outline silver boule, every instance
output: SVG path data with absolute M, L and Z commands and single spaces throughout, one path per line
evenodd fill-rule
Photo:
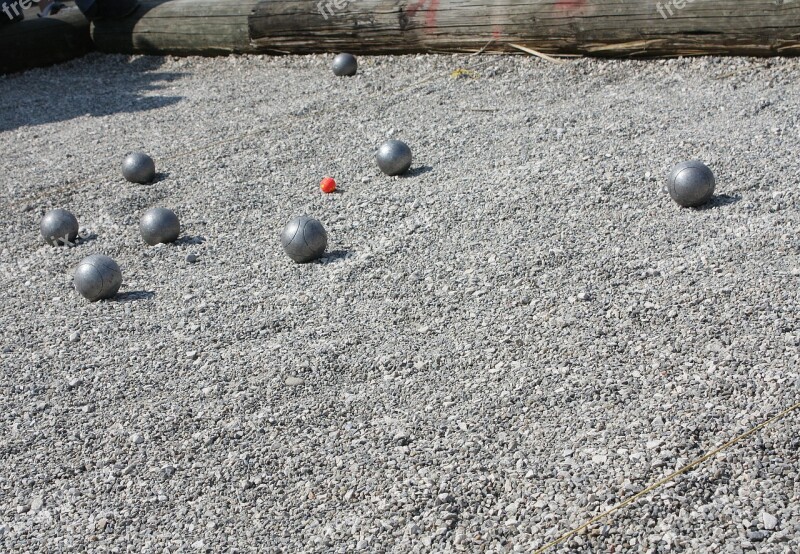
M 410 168 L 412 161 L 412 155 L 411 150 L 407 144 L 398 140 L 390 140 L 383 143 L 379 148 L 376 157 L 379 168 L 387 175 L 392 176 L 399 175 L 405 172 Z
M 84 258 L 77 267 L 73 275 L 75 288 L 83 297 L 93 302 L 102 299 L 112 298 L 118 291 L 122 283 L 122 274 L 119 266 L 113 259 L 107 256 L 96 254 Z
M 155 164 L 152 158 L 148 155 L 142 152 L 132 152 L 127 155 L 124 160 L 122 166 L 122 173 L 126 180 L 135 183 L 144 184 L 152 182 L 155 176 Z
M 284 228 L 280 236 L 281 244 L 286 253 L 297 263 L 306 263 L 315 260 L 323 255 L 327 246 L 327 234 L 321 222 L 305 215 L 291 219 Z
M 669 174 L 667 186 L 671 198 L 682 207 L 696 207 L 704 204 L 712 198 L 715 188 L 715 178 L 713 173 L 701 160 L 692 160 L 678 163 Z
M 352 54 L 346 53 L 339 53 L 334 59 L 331 66 L 333 73 L 337 76 L 352 76 L 356 74 L 357 70 L 357 60 Z
M 180 231 L 180 224 L 177 216 L 172 210 L 157 207 L 147 210 L 140 219 L 139 226 L 140 232 L 142 237 L 146 243 L 152 246 L 161 243 L 170 243 L 175 241 L 179 237 Z
M 74 244 L 79 232 L 79 225 L 75 216 L 69 211 L 62 209 L 54 209 L 45 214 L 40 223 L 40 230 L 41 234 L 47 243 L 54 246 Z

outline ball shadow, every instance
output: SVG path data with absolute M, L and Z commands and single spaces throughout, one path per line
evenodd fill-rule
M 170 173 L 168 172 L 157 172 L 154 176 L 154 178 L 147 184 L 155 184 L 163 181 L 170 177 Z
M 337 249 L 326 253 L 320 258 L 326 260 L 321 263 L 330 263 L 335 261 L 342 260 L 348 257 L 351 251 L 341 249 Z
M 410 178 L 417 177 L 426 173 L 433 171 L 433 167 L 429 166 L 418 166 L 418 167 L 411 169 L 399 177 L 404 178 Z
M 737 203 L 741 200 L 741 196 L 737 195 L 719 194 L 721 195 L 716 195 L 704 205 L 694 208 L 699 211 L 709 210 L 719 208 Z
M 137 291 L 129 291 L 117 294 L 112 300 L 116 302 L 131 302 L 143 300 L 149 300 L 154 298 L 156 294 L 154 291 L 146 291 L 141 290 Z
M 98 239 L 98 235 L 96 233 L 92 232 L 85 236 L 79 236 L 75 243 L 75 246 L 81 245 L 83 244 L 92 242 Z
M 204 243 L 206 239 L 202 236 L 196 235 L 198 236 L 184 236 L 177 239 L 174 244 L 178 246 L 191 245 L 196 245 Z

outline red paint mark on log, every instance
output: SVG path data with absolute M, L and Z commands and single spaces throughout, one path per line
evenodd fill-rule
M 437 9 L 438 11 L 439 0 L 430 0 L 429 10 L 426 15 L 426 27 L 431 28 L 436 28 Z
M 417 12 L 424 9 L 426 10 L 425 21 L 425 28 L 436 28 L 436 20 L 439 3 L 439 0 L 418 0 L 407 7 L 406 12 L 409 18 L 413 18 Z
M 418 0 L 418 1 L 408 6 L 406 10 L 405 11 L 408 15 L 409 17 L 413 17 L 416 13 L 418 9 L 422 7 L 427 0 Z
M 555 5 L 556 8 L 566 11 L 573 11 L 583 7 L 586 3 L 586 0 L 556 0 Z

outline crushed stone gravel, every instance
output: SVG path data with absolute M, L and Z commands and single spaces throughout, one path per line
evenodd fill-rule
M 0 281 L 0 452 L 0 547 L 2 551 L 530 552 L 800 399 L 800 188 L 800 60 L 707 58 L 658 61 L 572 60 L 561 66 L 522 56 L 420 56 L 360 58 L 358 75 L 341 80 L 330 73 L 331 56 L 168 58 L 93 55 L 59 66 L 0 78 Z M 800 420 L 793 414 L 553 549 L 558 552 L 800 552 Z M 684 159 L 703 159 L 717 175 L 717 196 L 703 209 L 680 209 L 663 190 L 668 169 Z M 124 284 L 115 300 L 88 303 L 74 291 L 69 273 L 83 257 L 97 252 L 114 257 L 123 270 Z M 321 220 L 329 233 L 329 252 L 316 264 L 293 264 L 277 239 L 287 219 L 306 213 Z M 173 209 L 183 223 L 179 242 L 150 248 L 138 236 L 138 217 L 154 205 Z M 75 247 L 47 247 L 37 232 L 40 217 L 57 206 L 74 212 L 83 231 Z M 400 178 L 385 177 L 374 162 L 375 148 L 390 137 L 406 141 L 415 155 L 412 170 Z M 121 158 L 133 149 L 146 151 L 156 160 L 156 183 L 136 186 L 121 178 Z M 320 194 L 318 183 L 325 174 L 337 179 L 336 194 Z

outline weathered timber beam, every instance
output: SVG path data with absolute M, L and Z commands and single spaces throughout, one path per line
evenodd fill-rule
M 800 2 L 769 0 L 333 0 L 142 0 L 142 6 L 131 16 L 121 21 L 99 21 L 92 25 L 92 36 L 98 48 L 105 52 L 206 55 L 242 52 L 291 53 L 295 54 L 344 51 L 367 54 L 433 52 L 510 51 L 509 44 L 520 44 L 548 54 L 576 54 L 606 56 L 669 56 L 707 54 L 773 55 L 800 53 Z
M 256 5 L 258 0 L 141 0 L 141 5 L 132 15 L 120 20 L 102 20 L 93 22 L 91 35 L 99 51 L 118 53 L 172 54 L 177 55 L 217 55 L 221 54 L 255 52 L 257 48 L 249 40 L 248 20 Z
M 673 0 L 684 7 L 679 10 L 672 1 L 632 0 L 349 0 L 262 0 L 250 20 L 250 39 L 261 51 L 301 53 L 348 51 L 356 53 L 474 52 L 489 44 L 488 51 L 506 51 L 512 42 L 550 54 L 578 54 L 612 56 L 669 56 L 703 54 L 773 55 L 795 53 L 800 49 L 800 2 L 778 2 L 771 0 Z

